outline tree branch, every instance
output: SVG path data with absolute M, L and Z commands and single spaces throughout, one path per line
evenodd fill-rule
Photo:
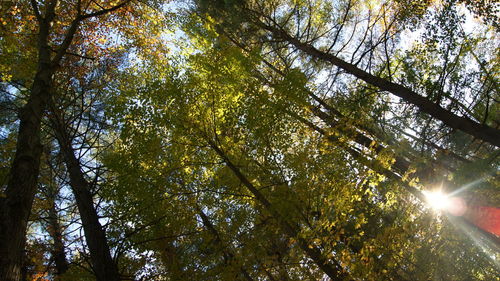
M 95 17 L 109 13 L 118 9 L 128 4 L 132 0 L 125 0 L 125 1 L 117 5 L 107 9 L 102 10 L 92 13 L 83 15 L 79 15 L 73 20 L 64 38 L 63 42 L 60 46 L 55 56 L 52 60 L 52 65 L 57 65 L 62 58 L 65 54 L 70 45 L 77 30 L 80 22 L 91 17 Z M 78 14 L 81 12 L 78 10 Z M 80 4 L 77 5 L 80 6 Z
M 30 2 L 33 9 L 33 10 L 38 22 L 40 23 L 43 19 L 40 13 L 37 2 L 35 0 L 31 0 Z
M 119 4 L 109 8 L 97 11 L 93 13 L 82 15 L 77 18 L 79 21 L 84 20 L 89 18 L 94 17 L 100 16 L 111 12 L 123 7 L 130 2 L 132 1 L 130 0 L 125 0 L 125 1 Z

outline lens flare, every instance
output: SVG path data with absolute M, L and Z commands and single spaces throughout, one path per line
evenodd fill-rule
M 428 204 L 431 208 L 435 210 L 448 212 L 450 214 L 456 216 L 462 216 L 466 212 L 467 208 L 465 201 L 461 198 L 452 196 L 448 194 L 444 194 L 440 190 L 436 191 L 425 191 L 423 192 L 426 198 Z
M 433 209 L 438 210 L 444 210 L 448 209 L 451 205 L 451 201 L 450 201 L 449 197 L 440 191 L 423 191 L 424 194 L 428 203 Z

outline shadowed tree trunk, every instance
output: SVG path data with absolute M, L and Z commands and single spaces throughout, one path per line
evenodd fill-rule
M 302 42 L 296 38 L 291 36 L 281 28 L 268 25 L 257 20 L 256 24 L 264 29 L 269 31 L 278 39 L 284 40 L 288 42 L 298 49 L 316 59 L 328 62 L 338 67 L 369 84 L 377 87 L 394 95 L 415 106 L 420 110 L 441 121 L 451 128 L 463 131 L 476 138 L 490 143 L 500 148 L 500 130 L 491 127 L 477 122 L 466 117 L 459 116 L 443 108 L 439 105 L 405 87 L 369 73 L 359 68 L 355 65 L 347 62 L 329 53 L 318 50 L 314 46 Z
M 49 211 L 49 218 L 50 234 L 54 242 L 52 251 L 51 252 L 52 258 L 55 262 L 56 274 L 59 276 L 63 274 L 68 270 L 69 266 L 68 262 L 66 258 L 64 244 L 62 239 L 63 235 L 61 225 L 59 224 L 57 212 L 55 208 L 55 204 L 54 203 Z
M 55 2 L 53 6 L 49 6 L 45 18 L 40 21 L 38 39 L 38 68 L 32 85 L 29 99 L 19 113 L 19 128 L 15 155 L 10 170 L 8 183 L 5 192 L 5 197 L 0 199 L 0 280 L 9 281 L 21 280 L 22 259 L 25 247 L 25 240 L 27 224 L 36 191 L 42 148 L 40 137 L 41 120 L 44 113 L 52 85 L 52 77 L 54 73 L 54 68 L 51 60 L 48 42 L 50 24 L 54 17 Z
M 208 231 L 214 236 L 214 241 L 220 248 L 223 253 L 224 262 L 227 264 L 230 264 L 232 260 L 236 260 L 234 255 L 230 249 L 225 249 L 223 242 L 218 232 L 215 227 L 212 223 L 207 215 L 198 207 L 197 208 L 198 213 L 202 220 L 203 224 Z M 245 269 L 242 265 L 240 268 L 240 273 L 243 278 L 248 281 L 253 281 L 253 279 Z
M 341 124 L 340 120 L 345 120 L 346 118 L 340 111 L 330 105 L 321 98 L 308 89 L 304 87 L 303 91 L 312 99 L 320 105 L 316 106 L 310 105 L 309 108 L 315 115 L 321 119 L 331 127 L 340 129 L 341 133 L 347 133 L 352 140 L 359 144 L 368 148 L 373 148 L 378 153 L 385 149 L 378 141 L 384 140 L 391 145 L 397 145 L 397 143 L 391 139 L 388 139 L 375 130 L 366 126 L 353 125 L 354 127 L 346 130 Z M 425 142 L 426 145 L 445 153 L 450 154 L 450 156 L 463 163 L 470 163 L 469 160 L 456 154 L 451 151 L 446 151 L 442 147 L 430 142 Z M 409 161 L 402 155 L 396 155 L 396 161 L 394 165 L 399 171 L 400 173 L 404 173 L 410 165 Z M 219 26 L 215 27 L 219 33 L 223 34 L 233 43 L 248 54 L 252 54 L 245 45 L 233 38 Z M 286 74 L 264 58 L 260 58 L 269 68 L 281 76 L 286 78 Z M 260 73 L 256 73 L 255 77 L 270 86 L 275 87 L 265 76 Z M 454 171 L 453 167 L 439 163 L 433 159 L 430 159 L 437 165 L 450 171 Z M 323 112 L 321 108 L 324 108 L 328 113 Z M 364 132 L 369 133 L 370 136 L 365 135 Z M 374 136 L 379 140 L 375 142 Z M 405 134 L 402 130 L 398 130 L 402 133 Z
M 333 280 L 351 280 L 336 261 L 332 260 L 333 264 L 329 260 L 324 257 L 319 248 L 307 242 L 305 239 L 298 236 L 298 229 L 288 222 L 280 213 L 276 211 L 273 205 L 267 199 L 246 177 L 240 170 L 216 144 L 212 140 L 207 140 L 210 146 L 226 164 L 227 166 L 241 182 L 255 197 L 258 202 L 263 205 L 266 210 L 270 213 L 279 224 L 283 231 L 288 237 L 296 239 L 299 246 L 314 263 L 326 274 Z
M 51 153 L 53 148 L 49 145 L 45 147 L 45 151 L 49 173 L 46 194 L 47 199 L 50 204 L 50 208 L 48 211 L 47 226 L 47 230 L 53 241 L 51 252 L 51 259 L 55 264 L 56 277 L 58 277 L 65 273 L 69 269 L 69 264 L 66 258 L 64 242 L 63 241 L 63 230 L 59 221 L 59 216 L 56 203 L 60 190 L 56 180 L 57 174 L 56 168 L 54 166 L 51 161 Z
M 116 10 L 127 4 L 131 0 L 126 0 L 117 5 L 88 14 L 82 14 L 81 0 L 77 2 L 76 8 L 77 16 L 69 25 L 60 44 L 55 51 L 55 55 L 51 56 L 52 48 L 49 43 L 52 30 L 52 24 L 56 16 L 56 8 L 59 1 L 55 0 L 47 0 L 44 5 L 44 12 L 40 11 L 38 1 L 30 1 L 32 9 L 38 24 L 37 47 L 38 56 L 37 69 L 27 102 L 19 113 L 19 127 L 16 150 L 9 173 L 9 177 L 4 197 L 0 199 L 0 281 L 17 281 L 22 279 L 21 268 L 26 241 L 26 229 L 36 190 L 39 172 L 42 149 L 40 138 L 41 121 L 45 111 L 53 89 L 53 76 L 56 70 L 71 44 L 81 22 L 89 18 L 100 16 Z
M 100 223 L 96 208 L 95 208 L 91 191 L 91 184 L 86 180 L 79 161 L 75 155 L 75 152 L 72 146 L 72 139 L 65 124 L 60 115 L 53 109 L 50 115 L 50 119 L 52 126 L 66 165 L 70 180 L 70 185 L 74 194 L 79 212 L 82 221 L 86 242 L 89 248 L 92 267 L 98 281 L 116 281 L 120 280 L 118 268 L 116 263 L 112 258 L 104 229 Z

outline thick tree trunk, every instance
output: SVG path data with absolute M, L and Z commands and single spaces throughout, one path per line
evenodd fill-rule
M 415 106 L 420 110 L 441 121 L 451 128 L 460 130 L 476 138 L 490 143 L 500 148 L 500 130 L 476 122 L 466 117 L 461 117 L 443 108 L 439 105 L 403 86 L 373 75 L 329 53 L 323 52 L 317 49 L 313 46 L 302 42 L 280 29 L 259 22 L 258 25 L 271 32 L 273 35 L 290 43 L 298 49 L 316 59 L 328 62 L 342 69 L 348 73 L 368 83 L 392 94 Z
M 296 239 L 299 246 L 314 263 L 326 274 L 333 280 L 351 280 L 348 275 L 344 273 L 337 261 L 333 260 L 334 265 L 327 259 L 325 258 L 320 249 L 306 241 L 305 239 L 298 236 L 298 229 L 291 224 L 278 212 L 274 208 L 271 203 L 245 176 L 236 165 L 234 165 L 221 149 L 212 141 L 208 140 L 210 146 L 221 158 L 225 162 L 227 166 L 241 182 L 255 197 L 259 203 L 263 205 L 266 210 L 270 213 L 279 224 L 284 232 L 288 237 Z
M 16 151 L 10 171 L 8 183 L 5 192 L 5 197 L 0 199 L 0 280 L 7 281 L 16 281 L 21 279 L 22 259 L 25 247 L 25 239 L 28 220 L 36 191 L 42 148 L 40 137 L 41 120 L 44 113 L 52 85 L 52 76 L 54 72 L 50 59 L 50 54 L 46 43 L 48 36 L 48 25 L 40 27 L 39 42 L 39 56 L 38 69 L 32 85 L 30 97 L 24 107 L 19 112 L 19 129 L 18 133 Z
M 104 229 L 100 223 L 96 208 L 95 208 L 92 195 L 90 191 L 90 183 L 86 180 L 79 161 L 75 155 L 71 139 L 62 121 L 54 113 L 51 117 L 51 122 L 62 153 L 63 153 L 64 159 L 70 178 L 70 185 L 74 194 L 79 212 L 82 221 L 86 242 L 89 248 L 93 270 L 98 281 L 116 281 L 120 280 L 118 268 L 111 255 Z
M 40 133 L 41 121 L 51 94 L 53 81 L 52 77 L 61 60 L 70 46 L 81 21 L 90 18 L 99 16 L 117 10 L 131 1 L 127 0 L 119 4 L 90 14 L 80 15 L 71 23 L 54 57 L 51 59 L 51 48 L 49 44 L 50 30 L 53 22 L 58 1 L 45 1 L 43 15 L 39 9 L 37 1 L 31 1 L 33 11 L 39 25 L 38 42 L 38 67 L 33 82 L 28 102 L 21 110 L 19 116 L 19 128 L 16 151 L 9 173 L 9 178 L 3 199 L 0 196 L 0 281 L 14 281 L 21 280 L 22 257 L 24 252 L 27 223 L 31 210 L 37 185 L 42 147 L 40 140 Z M 82 8 L 78 4 L 78 9 Z

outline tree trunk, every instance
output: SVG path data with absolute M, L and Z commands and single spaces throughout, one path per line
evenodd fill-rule
M 95 208 L 92 195 L 90 191 L 90 183 L 86 180 L 79 161 L 75 155 L 75 151 L 72 147 L 72 140 L 64 126 L 64 122 L 53 112 L 50 117 L 53 128 L 66 164 L 70 179 L 70 185 L 74 194 L 82 222 L 86 241 L 89 248 L 93 270 L 98 281 L 116 281 L 120 280 L 119 273 L 117 265 L 112 258 L 104 229 L 100 223 L 96 208 Z
M 21 279 L 22 259 L 26 243 L 25 239 L 28 220 L 36 191 L 42 148 L 40 137 L 41 120 L 44 113 L 52 85 L 52 76 L 54 72 L 50 59 L 50 55 L 47 43 L 49 25 L 40 25 L 39 42 L 39 52 L 38 67 L 28 101 L 20 111 L 19 116 L 20 121 L 15 155 L 10 170 L 8 183 L 5 192 L 5 197 L 0 199 L 0 280 L 9 281 L 16 281 Z
M 55 204 L 52 204 L 51 208 L 49 211 L 49 218 L 50 235 L 54 241 L 53 248 L 51 252 L 52 258 L 55 263 L 56 273 L 58 277 L 63 274 L 68 270 L 69 266 L 68 262 L 65 255 L 65 251 L 64 244 L 62 238 L 63 237 L 62 232 L 61 225 L 59 224 L 57 210 L 56 212 Z
M 214 237 L 214 241 L 219 247 L 223 253 L 223 256 L 225 264 L 231 264 L 232 261 L 236 259 L 235 255 L 232 253 L 231 249 L 226 249 L 222 240 L 218 232 L 215 227 L 211 222 L 209 218 L 201 209 L 197 207 L 198 214 L 199 214 L 205 227 Z M 253 279 L 242 265 L 240 268 L 240 273 L 242 278 L 248 281 L 253 281 Z
M 221 149 L 216 144 L 210 140 L 207 140 L 210 146 L 221 158 L 240 181 L 255 197 L 274 218 L 279 224 L 281 228 L 288 237 L 296 239 L 299 246 L 314 263 L 326 274 L 333 280 L 351 280 L 347 274 L 341 268 L 337 261 L 333 260 L 334 264 L 324 257 L 319 248 L 309 243 L 303 238 L 299 237 L 297 227 L 295 227 L 291 224 L 278 212 L 274 208 L 271 203 L 245 176 L 236 165 L 234 165 Z
M 304 43 L 290 35 L 281 29 L 259 22 L 256 24 L 269 31 L 275 36 L 288 42 L 300 50 L 314 58 L 328 62 L 342 69 L 367 83 L 377 87 L 394 95 L 415 106 L 420 110 L 441 121 L 451 128 L 462 131 L 476 138 L 490 143 L 500 148 L 500 130 L 491 127 L 484 124 L 478 123 L 466 117 L 461 117 L 443 108 L 439 105 L 403 86 L 373 75 L 329 53 L 323 52 L 317 49 L 312 45 Z
M 49 174 L 48 177 L 49 183 L 47 183 L 46 198 L 50 203 L 50 209 L 48 210 L 47 229 L 49 234 L 54 242 L 51 251 L 51 260 L 55 262 L 56 280 L 60 280 L 60 276 L 68 270 L 69 266 L 68 262 L 66 258 L 63 240 L 63 231 L 59 221 L 59 215 L 57 209 L 56 201 L 59 193 L 59 188 L 56 179 L 57 172 L 52 164 L 51 154 L 54 148 L 49 145 L 45 146 L 45 152 L 47 160 L 47 165 Z
M 54 57 L 51 57 L 51 46 L 49 46 L 49 40 L 52 23 L 56 16 L 55 12 L 59 1 L 45 1 L 43 15 L 40 11 L 37 1 L 31 1 L 32 8 L 36 19 L 39 25 L 38 42 L 38 65 L 31 89 L 28 101 L 19 114 L 19 129 L 15 155 L 9 173 L 9 178 L 3 199 L 0 195 L 0 281 L 14 281 L 21 280 L 22 261 L 26 242 L 25 240 L 27 224 L 36 191 L 42 150 L 40 135 L 41 121 L 51 94 L 53 83 L 53 73 L 70 46 L 81 21 L 86 19 L 103 15 L 117 10 L 131 1 L 127 0 L 119 4 L 90 14 L 80 15 L 81 10 L 78 10 L 79 16 L 72 21 Z M 78 9 L 82 8 L 78 4 Z

